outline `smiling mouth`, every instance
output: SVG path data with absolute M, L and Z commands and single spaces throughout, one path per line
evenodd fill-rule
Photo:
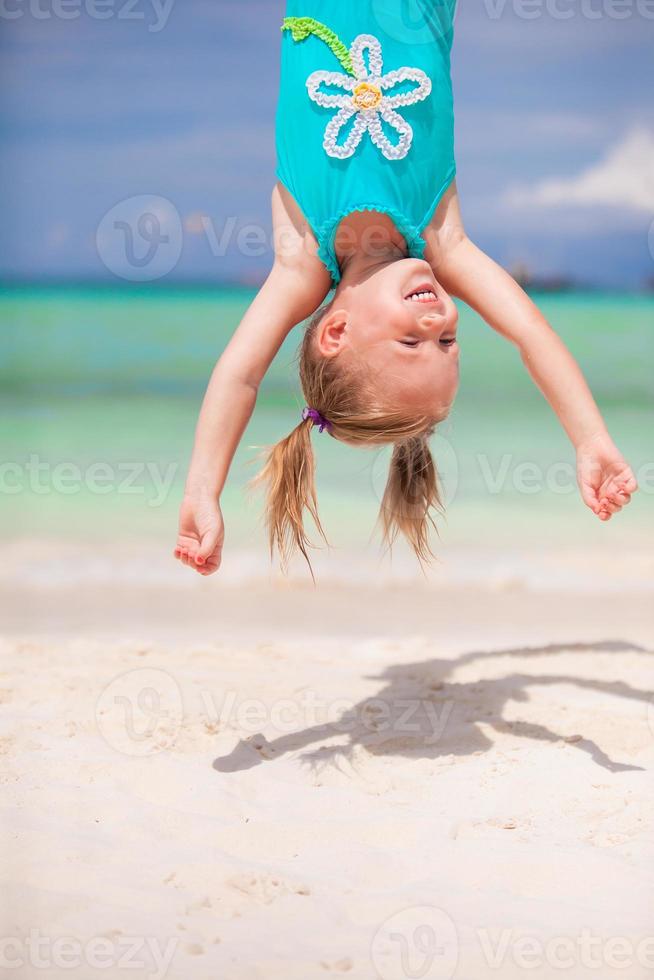
M 438 302 L 438 298 L 432 287 L 428 283 L 419 287 L 404 297 L 406 300 L 417 303 L 434 303 Z

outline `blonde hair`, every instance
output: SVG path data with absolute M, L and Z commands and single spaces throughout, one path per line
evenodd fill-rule
M 431 509 L 442 510 L 437 473 L 428 440 L 440 418 L 385 408 L 373 375 L 364 364 L 339 364 L 340 354 L 327 359 L 318 352 L 315 340 L 318 326 L 330 305 L 320 308 L 313 316 L 305 331 L 298 358 L 301 387 L 308 405 L 330 422 L 326 432 L 340 441 L 357 446 L 394 445 L 389 473 L 379 513 L 384 542 L 391 548 L 398 534 L 404 534 L 421 564 L 434 558 L 429 542 L 430 527 L 436 528 Z M 250 486 L 267 485 L 265 518 L 268 531 L 271 557 L 277 547 L 283 571 L 296 548 L 302 553 L 313 573 L 307 549 L 312 546 L 304 526 L 304 510 L 308 511 L 325 543 L 327 539 L 319 518 L 315 485 L 315 463 L 311 435 L 314 422 L 309 418 L 299 422 L 289 435 L 267 450 L 265 464 Z

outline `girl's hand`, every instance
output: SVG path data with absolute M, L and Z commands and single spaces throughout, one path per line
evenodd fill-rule
M 224 538 L 224 527 L 222 514 L 218 502 L 209 495 L 192 496 L 186 495 L 181 505 L 178 535 L 174 556 L 182 562 L 205 576 L 217 571 L 220 565 Z
M 607 521 L 626 504 L 630 502 L 631 496 L 638 488 L 633 472 L 607 433 L 602 433 L 577 447 L 577 477 L 582 497 L 587 506 L 603 521 Z

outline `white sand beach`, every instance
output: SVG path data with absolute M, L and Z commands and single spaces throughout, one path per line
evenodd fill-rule
M 6 551 L 2 582 L 3 822 L 3 954 L 7 977 L 123 977 L 127 975 L 185 980 L 306 980 L 346 976 L 362 980 L 596 977 L 646 978 L 654 968 L 654 908 L 652 618 L 650 586 L 618 589 L 598 564 L 595 579 L 570 585 L 562 573 L 575 565 L 561 556 L 561 584 L 542 567 L 541 579 L 496 573 L 469 582 L 370 575 L 355 588 L 330 579 L 326 565 L 317 589 L 304 579 L 267 576 L 202 580 L 154 555 L 144 583 L 127 554 L 109 578 L 105 564 L 40 547 L 48 574 L 29 576 L 25 550 Z

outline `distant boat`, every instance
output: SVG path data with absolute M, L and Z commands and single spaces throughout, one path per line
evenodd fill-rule
M 533 274 L 525 263 L 518 262 L 508 270 L 521 287 L 527 291 L 540 292 L 564 292 L 587 287 L 571 278 L 560 274 L 548 276 L 541 276 Z

